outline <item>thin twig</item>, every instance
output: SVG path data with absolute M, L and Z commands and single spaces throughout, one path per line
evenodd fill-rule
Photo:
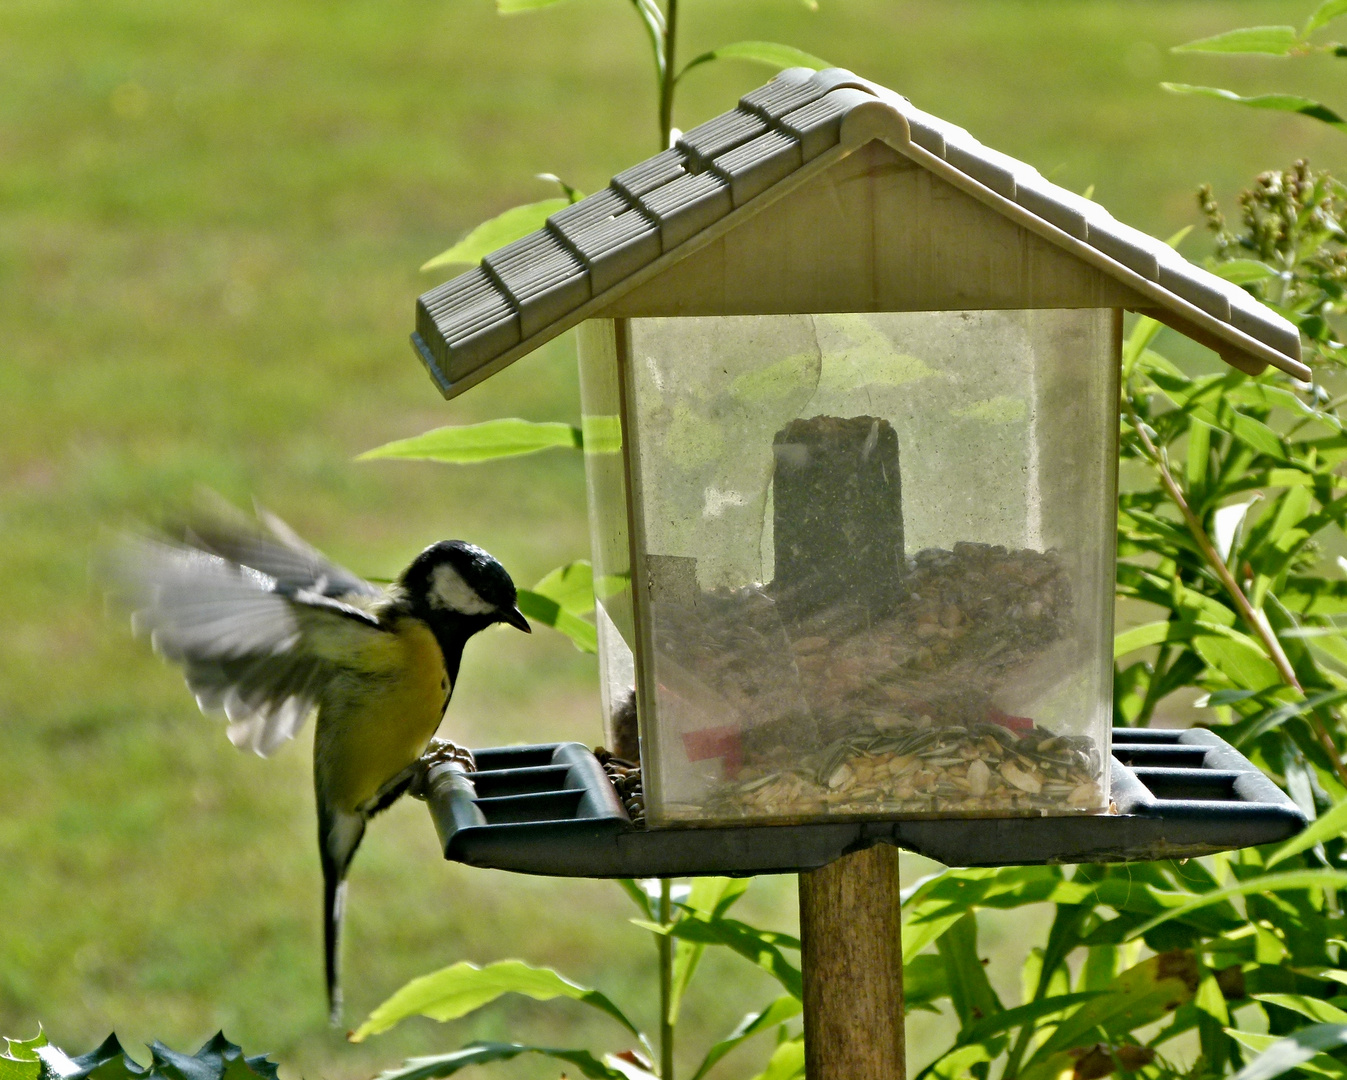
M 1201 522 L 1193 512 L 1164 460 L 1136 413 L 1128 396 L 1124 394 L 1123 399 L 1134 429 L 1137 433 L 1168 494 L 1180 511 L 1187 527 L 1209 567 L 1216 575 L 1234 603 L 1246 625 L 1255 632 L 1284 682 L 1304 698 L 1306 694 L 1279 640 L 1261 611 L 1254 608 L 1214 546 Z M 1311 723 L 1341 782 L 1347 788 L 1347 768 L 1321 718 L 1316 713 L 1310 712 Z

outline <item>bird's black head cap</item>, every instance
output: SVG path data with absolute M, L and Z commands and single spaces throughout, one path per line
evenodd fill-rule
M 470 633 L 496 622 L 504 622 L 530 633 L 528 622 L 518 609 L 516 587 L 504 567 L 484 549 L 458 539 L 434 543 L 420 553 L 403 574 L 400 582 L 415 613 L 433 624 L 449 621 L 459 623 Z

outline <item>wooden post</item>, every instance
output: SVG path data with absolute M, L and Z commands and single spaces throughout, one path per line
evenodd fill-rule
M 799 875 L 799 889 L 803 971 L 806 1072 L 808 1080 L 905 1080 L 905 1058 L 898 852 L 894 846 L 882 844 L 847 855 L 820 869 Z

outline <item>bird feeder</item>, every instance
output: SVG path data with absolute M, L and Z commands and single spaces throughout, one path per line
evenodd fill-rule
M 1270 365 L 1304 379 L 1297 329 L 1243 292 L 1067 190 L 881 87 L 845 71 L 792 69 L 546 223 L 419 300 L 414 344 L 443 393 L 450 398 L 577 325 L 603 706 L 608 744 L 642 763 L 646 831 L 872 822 L 1105 817 L 1119 809 L 1110 731 L 1120 349 L 1124 310 L 1141 312 L 1214 349 L 1227 363 L 1252 374 Z
M 606 744 L 640 763 L 643 806 L 629 799 L 631 772 L 612 783 L 593 753 L 575 742 L 479 750 L 474 774 L 448 764 L 430 769 L 425 789 L 447 857 L 482 866 L 558 875 L 619 877 L 800 872 L 807 1072 L 820 1080 L 898 1080 L 904 1072 L 896 846 L 960 866 L 1175 858 L 1285 839 L 1305 826 L 1302 812 L 1246 759 L 1212 732 L 1110 731 L 1119 383 L 1124 310 L 1155 317 L 1252 375 L 1271 365 L 1305 380 L 1297 330 L 1240 289 L 884 88 L 841 70 L 790 70 L 518 241 L 420 299 L 413 343 L 446 398 L 459 393 L 577 325 Z

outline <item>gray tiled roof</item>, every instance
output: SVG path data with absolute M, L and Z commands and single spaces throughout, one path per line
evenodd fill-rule
M 535 347 L 585 316 L 582 308 L 839 144 L 844 119 L 859 105 L 882 102 L 893 111 L 900 150 L 1015 219 L 1122 280 L 1181 323 L 1251 359 L 1307 379 L 1297 329 L 1235 285 L 1192 264 L 1162 242 L 1115 220 L 1099 205 L 1049 182 L 1030 166 L 982 145 L 964 130 L 913 107 L 905 98 L 842 69 L 790 69 L 742 98 L 737 108 L 686 132 L 673 147 L 615 176 L 609 187 L 554 214 L 543 229 L 488 255 L 479 266 L 424 294 L 418 301 L 414 343 L 446 397 L 468 387 L 522 353 L 521 346 Z

